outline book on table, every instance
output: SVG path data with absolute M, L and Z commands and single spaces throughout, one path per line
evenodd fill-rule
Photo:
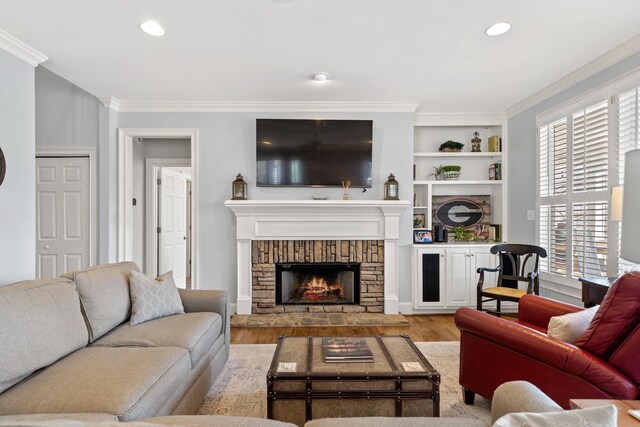
M 373 355 L 369 346 L 364 338 L 357 338 L 323 338 L 322 343 L 323 351 L 326 363 L 359 362 L 373 362 Z

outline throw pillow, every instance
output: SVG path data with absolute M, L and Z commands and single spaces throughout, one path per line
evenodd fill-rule
M 557 412 L 539 413 L 514 413 L 508 414 L 500 418 L 494 423 L 492 427 L 512 427 L 516 426 L 537 427 L 568 426 L 588 426 L 611 427 L 617 427 L 617 409 L 615 405 L 606 405 L 606 406 Z
M 573 343 L 585 332 L 596 313 L 599 307 L 598 305 L 587 309 L 559 316 L 554 316 L 550 318 L 547 332 L 548 336 L 567 343 Z
M 166 273 L 155 279 L 146 275 L 132 270 L 130 278 L 130 289 L 132 305 L 132 309 L 130 321 L 130 325 L 134 325 L 154 319 L 171 315 L 184 313 L 182 302 L 171 272 Z
M 606 361 L 640 322 L 640 272 L 630 272 L 619 278 L 611 287 L 605 296 L 598 311 L 584 334 L 576 341 L 575 345 L 605 360 Z

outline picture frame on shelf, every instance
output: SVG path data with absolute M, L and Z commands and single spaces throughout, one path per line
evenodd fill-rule
M 425 223 L 426 218 L 424 213 L 415 213 L 413 216 L 413 228 L 415 229 L 419 228 L 423 228 L 426 226 Z
M 433 243 L 433 234 L 432 230 L 414 230 L 413 233 L 413 240 L 414 244 L 429 244 Z

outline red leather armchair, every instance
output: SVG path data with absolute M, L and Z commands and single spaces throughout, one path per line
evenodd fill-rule
M 460 308 L 455 315 L 455 322 L 461 333 L 460 371 L 459 380 L 464 392 L 465 403 L 472 404 L 475 393 L 491 400 L 496 388 L 507 381 L 524 380 L 534 384 L 565 409 L 569 409 L 569 398 L 639 399 L 638 383 L 606 361 L 574 345 L 559 341 L 546 335 L 547 326 L 551 317 L 581 310 L 581 308 L 534 295 L 524 295 L 519 302 L 519 320 L 514 322 L 468 308 Z

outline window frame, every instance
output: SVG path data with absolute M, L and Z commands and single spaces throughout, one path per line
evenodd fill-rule
M 612 188 L 618 185 L 619 152 L 618 125 L 618 94 L 625 92 L 621 89 L 620 80 L 595 89 L 545 112 L 536 117 L 535 182 L 536 209 L 535 236 L 536 244 L 541 245 L 541 221 L 540 214 L 542 206 L 565 205 L 567 215 L 565 257 L 566 266 L 564 275 L 540 271 L 540 276 L 543 281 L 559 284 L 576 289 L 580 288 L 580 282 L 573 276 L 574 240 L 573 236 L 574 220 L 574 204 L 600 202 L 607 202 L 607 249 L 606 254 L 607 276 L 618 276 L 618 245 L 619 236 L 617 232 L 619 222 L 611 220 L 611 198 Z M 605 101 L 607 102 L 608 150 L 607 183 L 607 190 L 574 190 L 574 146 L 573 123 L 574 114 Z M 563 119 L 566 119 L 567 139 L 566 194 L 541 196 L 540 173 L 541 169 L 540 156 L 541 152 L 540 129 Z M 640 71 L 631 78 L 634 83 L 629 84 L 625 80 L 625 85 L 632 89 L 634 84 L 640 85 Z

